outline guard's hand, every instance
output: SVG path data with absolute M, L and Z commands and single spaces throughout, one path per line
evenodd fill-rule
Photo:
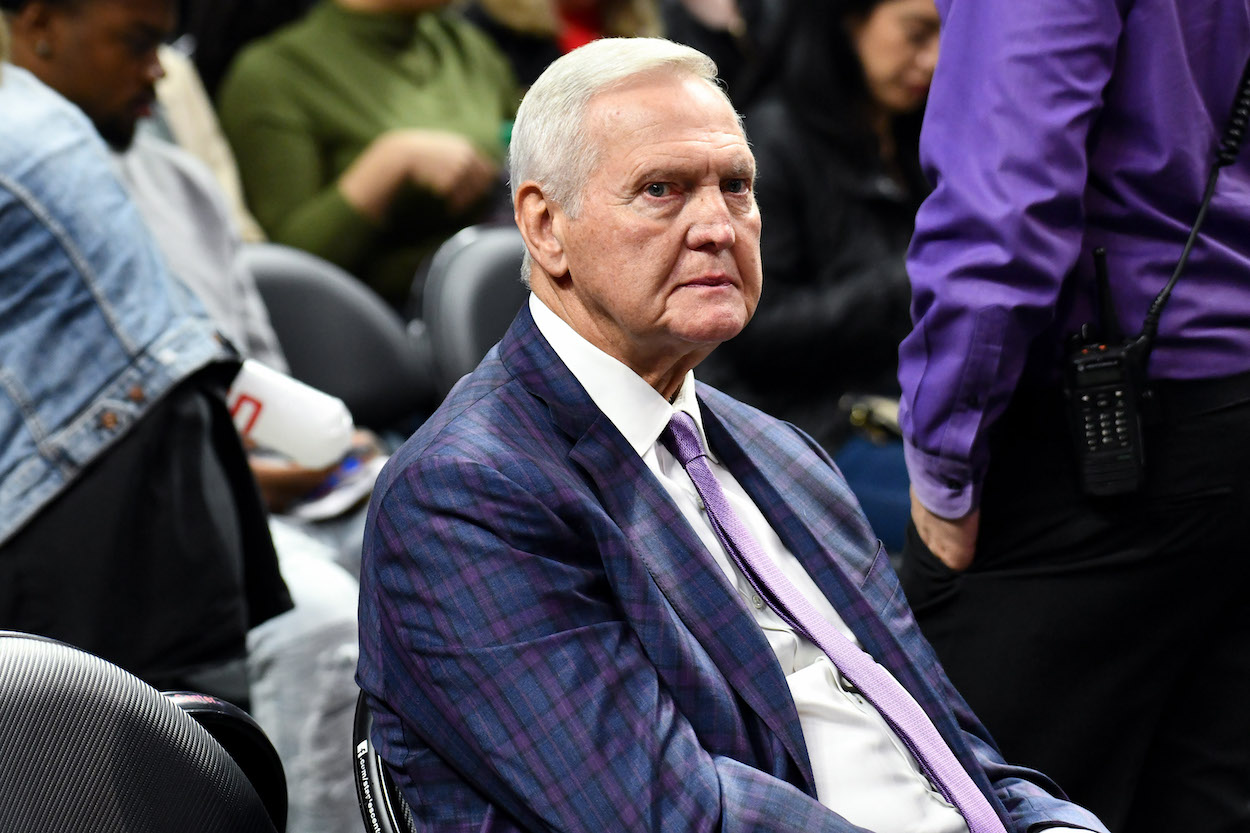
M 970 566 L 974 558 L 979 526 L 979 510 L 974 510 L 962 518 L 951 520 L 936 516 L 920 503 L 913 489 L 911 493 L 911 515 L 918 534 L 927 548 L 950 569 L 961 573 Z

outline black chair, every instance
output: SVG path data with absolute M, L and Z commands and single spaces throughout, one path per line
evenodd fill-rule
M 526 250 L 520 233 L 513 225 L 478 225 L 463 229 L 443 243 L 430 261 L 421 292 L 420 317 L 409 325 L 432 360 L 432 373 L 437 397 L 442 398 L 462 376 L 473 370 L 488 351 L 504 334 L 529 292 L 520 280 L 520 269 Z
M 54 640 L 10 631 L 0 631 L 0 826 L 9 833 L 63 833 L 70 830 L 103 833 L 281 833 L 286 827 L 287 799 L 281 765 L 266 736 L 245 713 L 215 698 L 185 693 L 170 698 L 120 668 L 92 654 Z M 232 747 L 231 752 L 178 703 L 178 696 L 209 719 Z
M 381 431 L 409 421 L 414 415 L 428 412 L 433 404 L 429 357 L 422 355 L 422 346 L 411 337 L 401 316 L 368 287 L 332 263 L 304 251 L 273 243 L 256 243 L 244 245 L 239 256 L 253 274 L 293 377 L 343 400 L 357 424 Z
M 279 830 L 285 829 L 288 813 L 288 796 L 284 767 L 277 751 L 262 728 L 249 714 L 233 704 L 218 697 L 190 691 L 162 691 L 163 697 L 190 716 L 215 739 L 238 765 L 263 801 L 270 816 Z
M 372 833 L 415 833 L 416 828 L 410 808 L 395 785 L 385 765 L 377 753 L 370 736 L 373 720 L 365 695 L 362 691 L 357 700 L 353 729 L 353 751 L 355 778 L 359 804 L 366 830 Z

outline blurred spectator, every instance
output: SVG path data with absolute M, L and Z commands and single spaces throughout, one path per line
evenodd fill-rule
M 154 99 L 154 81 L 163 73 L 156 49 L 174 23 L 174 0 L 7 0 L 16 6 L 15 59 L 83 109 L 100 135 L 111 145 L 120 178 L 174 275 L 202 301 L 216 327 L 248 357 L 282 370 L 286 364 L 253 279 L 236 257 L 240 240 L 212 175 L 184 150 L 135 127 Z M 350 731 L 351 710 L 356 694 L 354 683 L 356 581 L 333 562 L 341 556 L 280 519 L 269 517 L 282 572 L 296 607 L 248 633 L 253 714 L 272 737 L 287 770 L 291 833 L 340 833 L 358 822 L 350 771 L 338 763 L 342 740 Z M 292 475 L 286 467 L 261 467 L 253 456 L 250 464 L 267 497 Z M 362 516 L 348 562 L 358 565 Z M 300 471 L 321 480 L 327 473 Z M 255 503 L 255 486 L 248 483 L 250 500 Z M 167 487 L 176 494 L 183 487 L 170 483 Z M 139 617 L 137 627 L 154 625 Z M 227 419 L 222 430 L 233 430 Z
M 916 210 L 928 190 L 918 166 L 918 134 L 925 97 L 937 57 L 939 19 L 933 0 L 832 0 L 796 6 L 786 41 L 790 47 L 783 74 L 746 113 L 746 127 L 760 167 L 756 193 L 764 220 L 762 248 L 766 271 L 764 292 L 755 316 L 745 330 L 706 361 L 708 379 L 733 395 L 799 425 L 833 453 L 841 449 L 852 428 L 839 399 L 848 392 L 897 396 L 897 347 L 909 328 L 909 286 L 904 262 Z M 901 443 L 891 442 L 885 459 L 870 467 L 889 466 L 898 476 L 895 517 L 876 531 L 899 548 L 908 507 Z M 848 479 L 861 498 L 871 493 L 872 483 L 857 483 L 855 467 L 847 467 Z M 881 518 L 868 511 L 876 527 Z
M 22 68 L 5 65 L 0 96 L 0 343 L 4 381 L 0 409 L 0 626 L 58 638 L 104 657 L 160 688 L 200 690 L 247 706 L 246 631 L 290 608 L 259 498 L 221 394 L 239 362 L 191 295 L 171 279 L 140 217 L 112 172 L 105 146 L 82 113 Z M 77 32 L 57 28 L 13 45 L 17 59 L 46 61 L 63 49 L 82 58 Z M 15 3 L 5 0 L 4 11 L 38 21 L 54 11 L 46 4 L 14 13 Z M 122 53 L 127 43 L 110 30 L 110 44 L 96 56 L 108 60 Z M 103 95 L 139 107 L 132 88 L 121 86 Z
M 505 59 L 484 34 L 445 7 L 448 0 L 323 0 L 302 19 L 243 49 L 221 87 L 218 103 L 223 127 L 236 155 L 249 205 L 272 240 L 318 254 L 358 276 L 398 309 L 405 306 L 420 261 L 456 229 L 481 220 L 503 192 L 499 166 L 504 154 L 506 128 L 516 109 L 518 91 Z
M 719 75 L 738 110 L 746 109 L 757 93 L 777 71 L 778 66 L 784 63 L 784 50 L 788 51 L 791 42 L 786 38 L 789 16 L 802 0 L 661 0 L 662 24 L 668 38 L 691 46 L 707 54 L 716 62 Z
M 473 0 L 466 7 L 466 16 L 489 34 L 509 59 L 516 77 L 527 88 L 551 61 L 574 48 L 599 37 L 659 36 L 663 30 L 655 0 Z

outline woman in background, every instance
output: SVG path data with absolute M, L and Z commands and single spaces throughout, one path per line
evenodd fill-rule
M 833 454 L 843 449 L 852 428 L 838 401 L 849 392 L 897 397 L 897 346 L 910 327 L 909 288 L 904 262 L 916 210 L 928 190 L 918 165 L 918 136 L 926 95 L 937 58 L 939 18 L 933 0 L 830 0 L 795 4 L 790 19 L 788 61 L 775 82 L 746 111 L 746 128 L 758 162 L 757 198 L 765 221 L 761 247 L 766 278 L 760 305 L 745 331 L 713 354 L 705 378 L 734 395 L 803 427 Z M 900 445 L 890 449 L 887 465 L 898 464 L 899 529 L 876 529 L 886 541 L 901 544 L 907 494 Z M 875 483 L 852 484 L 867 510 Z M 878 459 L 874 480 L 883 476 Z
M 249 206 L 271 240 L 314 252 L 355 274 L 399 310 L 407 304 L 418 265 L 440 242 L 460 228 L 485 219 L 503 189 L 500 175 L 506 132 L 520 95 L 506 60 L 486 35 L 447 8 L 450 0 L 321 0 L 305 17 L 249 45 L 238 55 L 220 89 L 218 103 L 222 124 L 236 155 Z

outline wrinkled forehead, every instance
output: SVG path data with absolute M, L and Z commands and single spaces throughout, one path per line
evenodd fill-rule
M 651 72 L 631 78 L 595 94 L 587 104 L 584 122 L 587 141 L 599 152 L 611 148 L 617 151 L 639 145 L 679 141 L 738 146 L 746 157 L 751 156 L 739 116 L 721 89 L 714 84 L 696 75 L 667 72 Z
M 714 106 L 713 102 L 719 103 L 742 130 L 742 118 L 735 110 L 726 92 L 716 82 L 680 68 L 662 67 L 634 74 L 618 80 L 595 91 L 586 104 L 587 122 L 597 114 L 601 117 L 609 116 L 621 107 L 637 107 L 642 104 L 660 104 L 677 100 L 687 100 Z

